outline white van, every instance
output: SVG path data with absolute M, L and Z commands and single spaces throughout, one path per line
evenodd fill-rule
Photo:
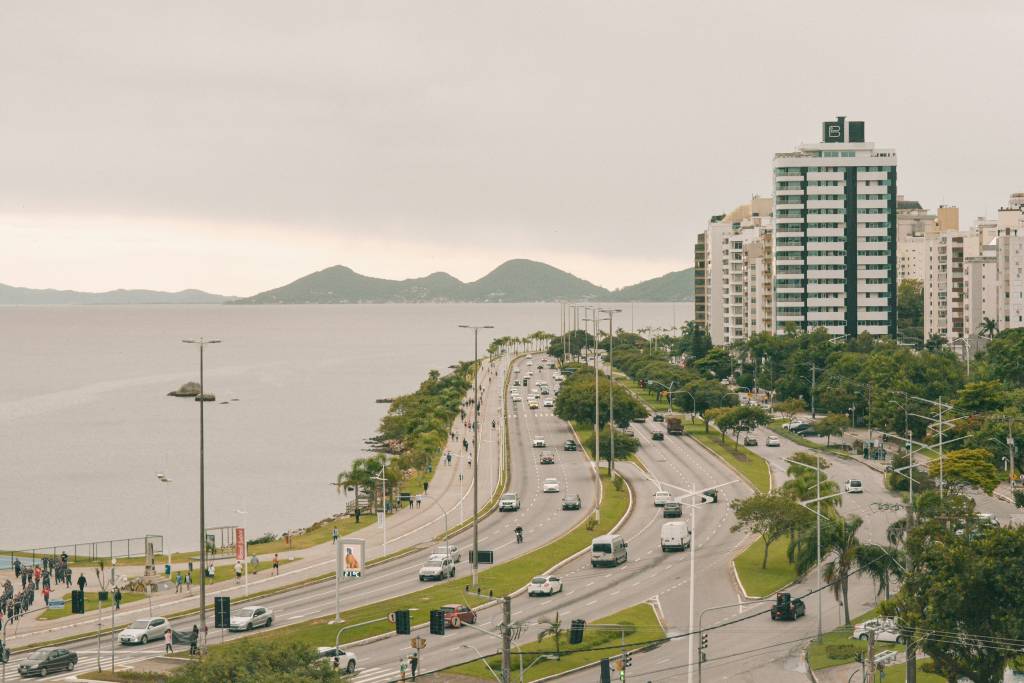
M 661 547 L 663 552 L 668 552 L 674 550 L 685 550 L 689 548 L 691 544 L 691 533 L 686 523 L 681 521 L 674 521 L 663 524 L 661 531 Z
M 605 566 L 615 566 L 625 563 L 628 558 L 627 550 L 628 545 L 619 534 L 609 534 L 594 538 L 592 545 L 591 561 L 592 567 Z

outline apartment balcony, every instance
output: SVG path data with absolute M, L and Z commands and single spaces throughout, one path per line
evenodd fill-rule
M 888 256 L 858 256 L 856 258 L 858 265 L 883 265 L 888 264 Z
M 808 172 L 806 176 L 809 185 L 820 182 L 839 181 L 843 181 L 846 175 L 842 172 Z
M 845 205 L 843 200 L 821 200 L 808 197 L 807 204 L 808 211 L 812 211 L 816 209 L 843 209 Z
M 875 171 L 868 172 L 857 172 L 857 178 L 858 182 L 863 181 L 871 181 L 884 180 L 888 179 L 888 172 L 884 171 L 879 172 Z M 888 187 L 886 186 L 878 186 L 881 187 Z
M 857 317 L 859 321 L 887 321 L 890 314 L 888 311 L 865 311 L 857 310 Z
M 876 214 L 864 214 L 858 213 L 856 219 L 858 224 L 862 223 L 876 225 L 881 224 L 888 225 L 889 218 L 890 214 L 886 213 Z
M 857 203 L 858 209 L 886 209 L 890 206 L 887 200 L 879 200 L 858 200 Z
M 873 283 L 869 284 L 864 282 L 857 282 L 857 291 L 877 293 L 883 293 L 888 291 L 889 287 L 888 283 L 880 283 L 882 284 Z

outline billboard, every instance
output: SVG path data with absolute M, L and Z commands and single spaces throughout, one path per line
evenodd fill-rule
M 246 559 L 247 554 L 246 550 L 247 550 L 245 539 L 245 529 L 240 527 L 235 529 L 236 556 L 236 560 L 243 561 Z
M 340 567 L 342 575 L 349 577 L 361 577 L 365 564 L 365 539 L 345 538 L 339 540 L 340 554 Z

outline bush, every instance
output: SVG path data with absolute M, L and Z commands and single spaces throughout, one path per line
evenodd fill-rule
M 625 487 L 625 483 L 622 477 L 618 475 L 615 475 L 612 482 L 614 489 L 618 492 L 622 492 Z
M 826 645 L 826 654 L 830 659 L 837 660 L 844 660 L 854 658 L 860 652 L 854 643 L 844 643 L 842 644 Z
M 1024 491 L 1018 490 L 1013 490 L 1013 497 L 1014 503 L 1017 508 L 1024 508 Z
M 936 667 L 935 662 L 931 660 L 927 660 L 919 664 L 920 670 L 926 673 L 932 674 L 936 674 Z

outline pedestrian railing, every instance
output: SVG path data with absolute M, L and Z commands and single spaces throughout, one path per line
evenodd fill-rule
M 13 566 L 15 559 L 19 559 L 24 564 L 40 564 L 43 558 L 59 558 L 62 554 L 67 553 L 69 563 L 88 563 L 105 560 L 109 563 L 113 558 L 126 559 L 146 556 L 147 543 L 152 543 L 154 554 L 162 554 L 164 550 L 163 537 L 159 535 L 149 535 L 142 537 L 48 546 L 18 550 L 2 551 L 0 555 L 0 569 L 8 569 Z

